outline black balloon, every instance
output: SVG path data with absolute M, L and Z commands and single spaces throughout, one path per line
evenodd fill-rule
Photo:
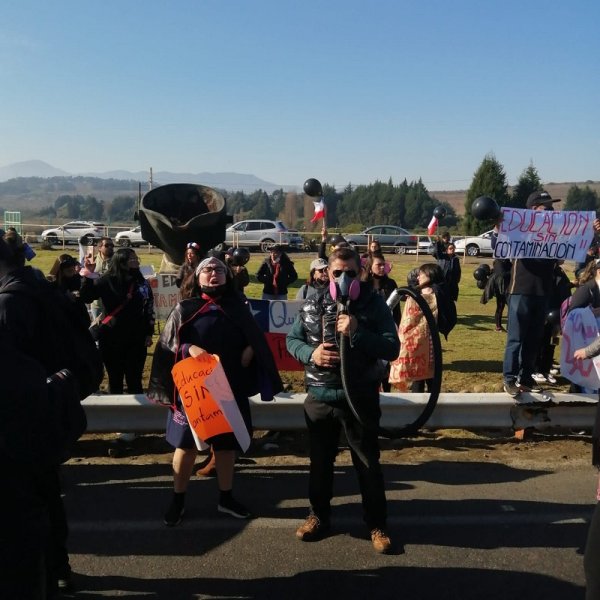
M 231 257 L 231 263 L 236 266 L 242 266 L 246 264 L 250 259 L 250 253 L 248 249 L 244 247 L 238 247 L 233 250 Z
M 323 195 L 322 186 L 318 179 L 312 178 L 308 178 L 304 183 L 303 188 L 306 195 L 313 197 L 319 197 Z
M 488 265 L 479 265 L 475 270 L 473 273 L 473 277 L 478 281 L 484 281 L 489 277 L 490 273 L 489 267 L 486 266 Z
M 439 220 L 441 220 L 445 218 L 447 214 L 447 211 L 445 207 L 441 205 L 434 207 L 433 214 L 433 216 L 437 218 Z
M 554 309 L 550 309 L 547 314 L 546 316 L 546 320 L 548 324 L 557 326 L 560 322 L 560 309 L 556 308 Z
M 500 216 L 501 212 L 500 208 L 494 199 L 488 196 L 480 196 L 474 200 L 471 209 L 471 214 L 475 219 L 483 221 L 488 220 L 495 220 Z
M 477 280 L 476 283 L 477 287 L 482 290 L 485 289 L 486 285 L 486 281 L 484 280 Z

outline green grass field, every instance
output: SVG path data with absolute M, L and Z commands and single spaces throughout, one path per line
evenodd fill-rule
M 442 337 L 444 370 L 442 390 L 446 392 L 493 392 L 502 390 L 501 368 L 506 334 L 496 332 L 493 319 L 495 300 L 483 306 L 480 302 L 481 292 L 477 287 L 472 274 L 477 265 L 483 262 L 491 263 L 491 258 L 480 259 L 468 258 L 462 265 L 462 278 L 459 298 L 457 303 L 458 323 L 446 342 Z M 430 256 L 407 256 L 385 255 L 394 266 L 390 274 L 399 285 L 406 285 L 406 274 L 413 268 L 431 260 Z M 309 253 L 290 253 L 300 278 L 292 287 L 289 294 L 290 300 L 307 277 L 310 263 L 317 255 Z M 247 266 L 252 281 L 245 291 L 250 298 L 261 298 L 262 286 L 256 280 L 254 276 L 266 255 L 252 252 L 250 261 Z M 32 264 L 47 274 L 61 250 L 40 250 L 36 248 L 37 255 Z M 136 249 L 143 265 L 153 265 L 157 270 L 161 262 L 162 252 L 158 250 Z M 284 380 L 296 390 L 301 392 L 301 378 L 299 374 L 284 374 Z M 78 252 L 70 246 L 68 252 L 74 256 Z M 572 275 L 572 266 L 566 272 Z M 560 356 L 558 348 L 554 357 Z

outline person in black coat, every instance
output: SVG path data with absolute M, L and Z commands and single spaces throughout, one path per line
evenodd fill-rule
M 459 293 L 459 283 L 461 279 L 461 272 L 460 259 L 456 256 L 454 243 L 450 242 L 445 247 L 445 251 L 440 251 L 441 244 L 436 244 L 435 249 L 435 255 L 438 264 L 442 270 L 446 292 L 453 301 L 457 301 Z
M 166 439 L 175 449 L 173 458 L 174 494 L 164 518 L 166 526 L 177 526 L 183 517 L 185 495 L 198 451 L 197 443 L 193 435 L 171 374 L 174 365 L 185 358 L 198 356 L 206 352 L 218 355 L 248 433 L 252 436 L 252 426 L 249 397 L 260 392 L 262 400 L 269 401 L 283 388 L 276 365 L 263 333 L 251 313 L 246 298 L 234 289 L 231 272 L 224 263 L 215 257 L 208 257 L 200 263 L 196 272 L 196 289 L 193 297 L 183 300 L 170 313 L 155 350 L 148 393 L 151 401 L 169 406 Z M 214 452 L 219 493 L 218 511 L 240 518 L 250 518 L 250 512 L 232 496 L 235 455 L 241 449 L 233 433 L 223 433 L 201 441 L 210 443 Z
M 142 375 L 148 348 L 152 343 L 155 322 L 153 294 L 150 286 L 139 270 L 139 260 L 134 250 L 130 248 L 122 248 L 116 251 L 107 272 L 102 277 L 94 277 L 94 263 L 87 261 L 81 273 L 83 279 L 80 296 L 83 301 L 88 303 L 100 297 L 104 308 L 104 318 L 108 321 L 100 330 L 99 346 L 109 379 L 109 391 L 113 394 L 122 394 L 124 390 L 123 379 L 126 379 L 128 394 L 143 394 Z
M 298 276 L 293 263 L 285 252 L 283 252 L 280 244 L 274 244 L 269 251 L 270 256 L 266 258 L 261 265 L 256 275 L 258 281 L 263 284 L 263 288 L 262 299 L 273 300 L 287 300 L 288 294 L 288 286 L 297 280 Z

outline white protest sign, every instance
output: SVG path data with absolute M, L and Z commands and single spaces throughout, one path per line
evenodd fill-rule
M 494 251 L 494 258 L 524 259 L 528 258 L 570 260 L 582 262 L 594 237 L 593 222 L 596 216 L 594 211 L 542 211 L 502 207 L 502 220 L 499 226 L 498 237 Z
M 568 315 L 563 326 L 560 363 L 560 370 L 562 375 L 574 383 L 588 389 L 600 389 L 600 378 L 596 361 L 589 359 L 580 360 L 573 357 L 575 350 L 586 347 L 598 337 L 598 326 L 595 316 L 590 308 L 573 309 Z
M 168 273 L 158 273 L 156 276 L 147 278 L 152 288 L 154 299 L 154 305 L 156 318 L 162 320 L 166 320 L 172 309 L 181 300 L 179 289 L 175 283 L 176 275 Z

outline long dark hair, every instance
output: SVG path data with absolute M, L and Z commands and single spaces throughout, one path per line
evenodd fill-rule
M 114 254 L 110 261 L 107 272 L 102 276 L 108 278 L 110 286 L 116 294 L 120 294 L 133 282 L 142 283 L 145 281 L 140 269 L 132 270 L 128 267 L 128 262 L 131 256 L 136 254 L 134 250 L 130 248 L 119 248 Z

